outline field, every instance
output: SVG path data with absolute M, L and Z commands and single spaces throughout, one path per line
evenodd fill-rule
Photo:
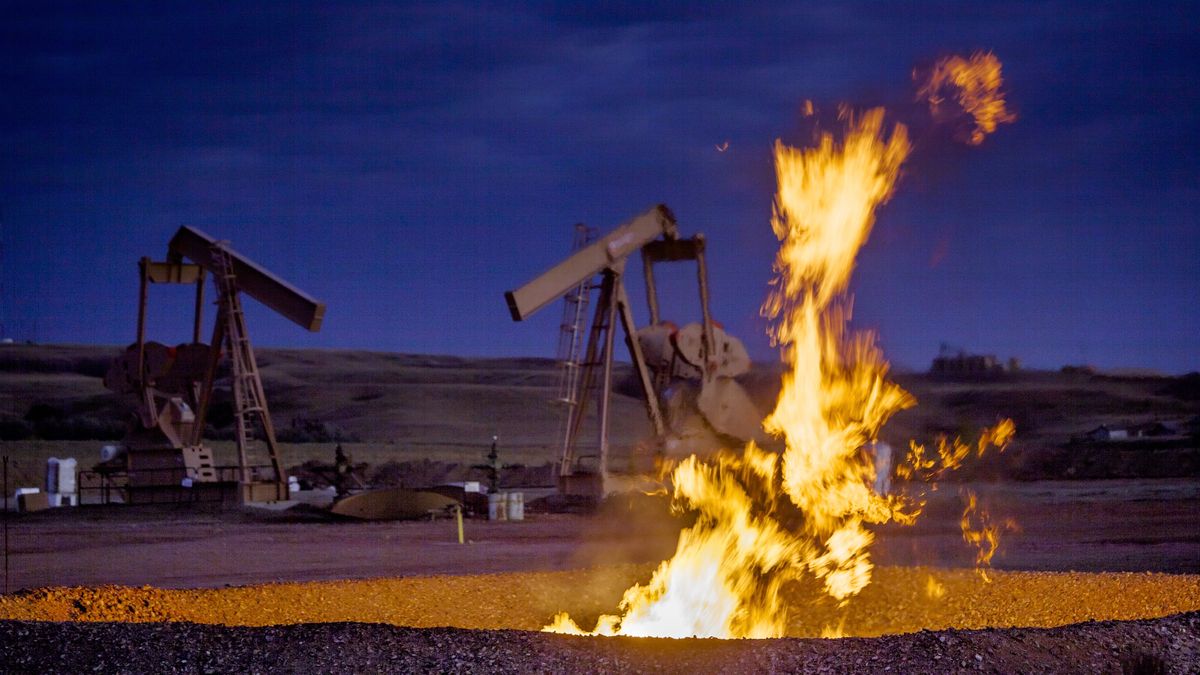
M 556 461 L 562 410 L 554 404 L 558 382 L 557 366 L 551 359 L 484 359 L 368 352 L 261 349 L 259 362 L 272 414 L 283 441 L 284 465 L 295 466 L 312 459 L 331 461 L 334 438 L 343 440 L 357 463 L 437 461 L 470 465 L 482 462 L 494 435 L 498 435 L 503 462 L 534 466 Z M 883 439 L 901 449 L 912 439 L 927 443 L 941 433 L 967 437 L 1002 417 L 1014 418 L 1019 435 L 1008 452 L 973 468 L 964 478 L 1018 479 L 1123 478 L 1200 476 L 1200 455 L 1193 440 L 1171 447 L 1123 445 L 1066 447 L 1071 437 L 1099 426 L 1166 421 L 1191 429 L 1200 413 L 1200 377 L 1114 377 L 1086 373 L 1028 372 L 985 379 L 954 380 L 917 373 L 899 373 L 896 378 L 920 401 L 916 407 L 898 414 L 884 430 Z M 0 430 L 9 431 L 2 448 L 18 464 L 22 481 L 39 480 L 46 456 L 75 456 L 83 469 L 97 460 L 102 434 L 75 438 L 89 430 L 108 431 L 108 438 L 118 439 L 133 405 L 104 390 L 102 378 L 119 347 L 6 345 L 0 351 Z M 617 367 L 613 414 L 614 461 L 619 465 L 650 430 L 630 366 Z M 779 374 L 773 365 L 760 365 L 741 380 L 763 412 L 768 412 L 779 386 Z M 219 462 L 232 463 L 234 456 L 227 417 L 228 394 L 214 406 L 214 448 Z M 322 442 L 291 443 L 286 440 L 313 436 L 312 427 L 320 429 Z
M 706 641 L 600 640 L 531 633 L 562 609 L 587 621 L 614 608 L 622 590 L 671 554 L 682 522 L 656 497 L 614 499 L 590 515 L 532 512 L 524 523 L 466 522 L 467 544 L 456 543 L 453 522 L 364 523 L 340 521 L 315 508 L 268 510 L 216 504 L 93 506 L 10 515 L 7 589 L 17 593 L 0 598 L 0 650 L 9 669 L 222 670 L 418 670 L 495 672 L 605 670 L 920 670 L 1189 672 L 1200 659 L 1200 470 L 1194 439 L 1070 444 L 1071 437 L 1094 428 L 1161 421 L 1185 426 L 1200 413 L 1195 378 L 1120 377 L 1037 372 L 969 382 L 902 373 L 898 379 L 921 400 L 886 430 L 893 445 L 970 431 L 1006 415 L 1016 419 L 1019 439 L 1005 453 L 973 466 L 933 494 L 917 526 L 878 528 L 873 552 L 877 582 L 843 609 L 800 587 L 789 590 L 793 616 L 787 639 L 755 644 Z M 488 359 L 267 349 L 260 357 L 276 425 L 311 434 L 316 424 L 330 439 L 282 445 L 287 466 L 331 459 L 335 436 L 371 471 L 387 468 L 414 483 L 468 475 L 498 434 L 503 462 L 533 468 L 553 462 L 558 426 L 555 364 L 540 359 Z M 123 405 L 99 383 L 115 347 L 0 347 L 0 421 L 11 435 L 45 435 L 2 442 L 14 485 L 40 485 L 46 456 L 75 456 L 86 470 L 104 440 L 63 438 L 123 417 Z M 958 522 L 968 489 L 1005 529 L 987 581 L 975 570 L 974 553 L 962 540 Z M 648 429 L 626 369 L 619 372 L 615 441 L 626 452 Z M 773 396 L 779 375 L 760 367 L 744 383 L 765 410 Z M 548 473 L 512 468 L 509 483 L 532 485 Z M 218 460 L 232 461 L 231 443 L 216 441 Z M 831 631 L 862 640 L 820 640 Z M 56 650 L 60 640 L 71 640 L 74 650 Z

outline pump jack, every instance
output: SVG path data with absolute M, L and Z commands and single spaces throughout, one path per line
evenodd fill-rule
M 681 239 L 674 215 L 665 205 L 657 205 L 580 250 L 520 288 L 505 294 L 512 319 L 519 322 L 598 275 L 602 278 L 580 376 L 576 381 L 575 390 L 567 396 L 568 418 L 559 467 L 559 486 L 562 493 L 599 497 L 612 490 L 609 471 L 610 438 L 610 406 L 614 359 L 614 324 L 619 318 L 653 429 L 660 446 L 671 430 L 663 411 L 663 390 L 672 378 L 688 370 L 702 381 L 701 392 L 696 403 L 708 424 L 721 436 L 746 439 L 756 435 L 761 417 L 732 377 L 748 370 L 749 360 L 741 343 L 715 325 L 710 314 L 704 235 Z M 673 325 L 661 321 L 653 268 L 658 262 L 696 261 L 702 323 L 689 326 L 693 349 L 684 348 Z M 635 324 L 624 282 L 627 260 L 634 252 L 641 251 L 651 325 L 639 330 Z M 592 470 L 583 465 L 575 447 L 597 376 L 598 464 Z
M 108 472 L 121 471 L 127 475 L 130 501 L 155 501 L 163 493 L 177 492 L 182 484 L 198 490 L 221 481 L 213 465 L 211 453 L 203 444 L 203 434 L 211 403 L 214 384 L 223 354 L 230 355 L 235 438 L 238 458 L 238 493 L 241 501 L 270 501 L 288 499 L 288 488 L 263 387 L 242 307 L 243 292 L 311 332 L 319 331 L 326 307 L 232 249 L 227 241 L 219 241 L 197 229 L 184 226 L 170 240 L 166 262 L 141 258 L 137 341 L 115 361 L 104 381 L 107 387 L 118 392 L 138 395 L 138 413 L 126 436 L 123 453 L 101 464 Z M 195 284 L 192 342 L 172 349 L 146 339 L 146 315 L 149 284 Z M 200 343 L 206 273 L 212 275 L 217 295 L 217 312 L 210 345 Z M 248 454 L 256 422 L 261 429 L 269 466 L 253 467 Z

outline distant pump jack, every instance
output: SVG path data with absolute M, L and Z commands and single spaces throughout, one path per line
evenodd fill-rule
M 136 341 L 114 362 L 105 378 L 105 386 L 118 393 L 134 395 L 138 412 L 131 422 L 120 453 L 103 461 L 96 469 L 124 486 L 126 501 L 157 499 L 174 488 L 201 491 L 222 482 L 203 437 L 221 357 L 228 353 L 232 362 L 233 419 L 238 458 L 238 494 L 241 501 L 271 501 L 288 499 L 288 488 L 259 371 L 247 329 L 240 296 L 244 292 L 298 325 L 315 333 L 321 326 L 326 306 L 292 286 L 218 240 L 194 228 L 183 226 L 170 241 L 166 261 L 157 262 L 145 257 L 139 261 L 140 290 Z M 192 342 L 174 347 L 146 341 L 146 316 L 149 284 L 193 284 L 195 288 Z M 205 276 L 211 273 L 217 294 L 217 312 L 210 345 L 201 343 Z M 261 429 L 269 466 L 255 467 L 247 455 L 256 423 Z

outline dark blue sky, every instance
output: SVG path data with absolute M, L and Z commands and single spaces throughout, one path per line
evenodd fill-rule
M 1193 2 L 1052 3 L 604 3 L 604 9 L 562 3 L 389 5 L 381 3 L 58 3 L 40 0 L 3 4 L 0 37 L 0 234 L 3 250 L 1 318 L 8 336 L 45 342 L 127 343 L 134 337 L 137 257 L 160 256 L 177 226 L 191 223 L 219 236 L 328 304 L 326 327 L 314 336 L 254 306 L 250 331 L 259 345 L 360 348 L 473 355 L 553 355 L 559 308 L 549 308 L 527 323 L 511 323 L 502 295 L 565 255 L 575 221 L 608 229 L 658 201 L 674 209 L 684 231 L 709 235 L 714 314 L 761 359 L 773 359 L 758 313 L 776 244 L 768 223 L 774 186 L 770 150 L 776 137 L 797 145 L 809 137 L 797 115 L 802 102 L 887 106 L 913 127 L 918 145 L 893 200 L 882 209 L 854 280 L 856 325 L 878 329 L 887 354 L 900 365 L 924 367 L 943 341 L 1045 367 L 1081 362 L 1182 372 L 1200 368 L 1200 38 L 1200 11 Z M 1010 103 L 1020 117 L 976 149 L 953 146 L 922 122 L 912 99 L 911 69 L 944 55 L 992 49 L 1003 63 Z M 187 337 L 186 294 L 154 289 L 152 336 L 171 343 Z M 671 315 L 684 322 L 695 313 L 690 268 L 664 280 L 686 301 Z

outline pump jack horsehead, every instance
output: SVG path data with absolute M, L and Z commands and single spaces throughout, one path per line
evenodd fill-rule
M 614 351 L 614 324 L 619 318 L 654 433 L 655 453 L 667 456 L 710 450 L 760 437 L 762 416 L 734 377 L 750 370 L 750 360 L 741 341 L 727 334 L 710 316 L 704 235 L 680 238 L 674 214 L 665 206 L 659 204 L 581 249 L 520 288 L 505 294 L 513 321 L 524 320 L 548 304 L 590 283 L 599 274 L 599 292 L 579 376 L 566 396 L 568 410 L 559 468 L 559 488 L 563 493 L 596 497 L 622 489 L 623 478 L 610 469 L 610 425 Z M 653 269 L 658 262 L 696 261 L 702 321 L 679 328 L 661 318 Z M 636 327 L 624 283 L 628 258 L 640 250 L 651 325 Z M 590 399 L 596 397 L 599 454 L 591 466 L 578 451 L 577 442 Z
M 227 354 L 231 361 L 233 416 L 238 458 L 237 481 L 241 501 L 270 501 L 288 499 L 288 488 L 263 387 L 242 307 L 241 294 L 246 294 L 309 331 L 319 331 L 326 307 L 220 241 L 197 229 L 184 226 L 170 240 L 166 261 L 139 260 L 140 288 L 137 341 L 113 363 L 104 381 L 108 388 L 137 398 L 137 415 L 131 421 L 120 453 L 96 467 L 103 473 L 125 476 L 127 502 L 169 499 L 184 486 L 193 493 L 216 489 L 224 480 L 213 465 L 211 452 L 203 445 L 203 432 L 211 406 L 214 383 L 222 357 Z M 191 343 L 171 348 L 145 339 L 148 290 L 150 284 L 195 284 L 195 298 Z M 200 343 L 206 274 L 212 275 L 217 295 L 217 312 L 210 345 Z M 268 464 L 253 466 L 249 454 L 256 425 L 260 429 Z

